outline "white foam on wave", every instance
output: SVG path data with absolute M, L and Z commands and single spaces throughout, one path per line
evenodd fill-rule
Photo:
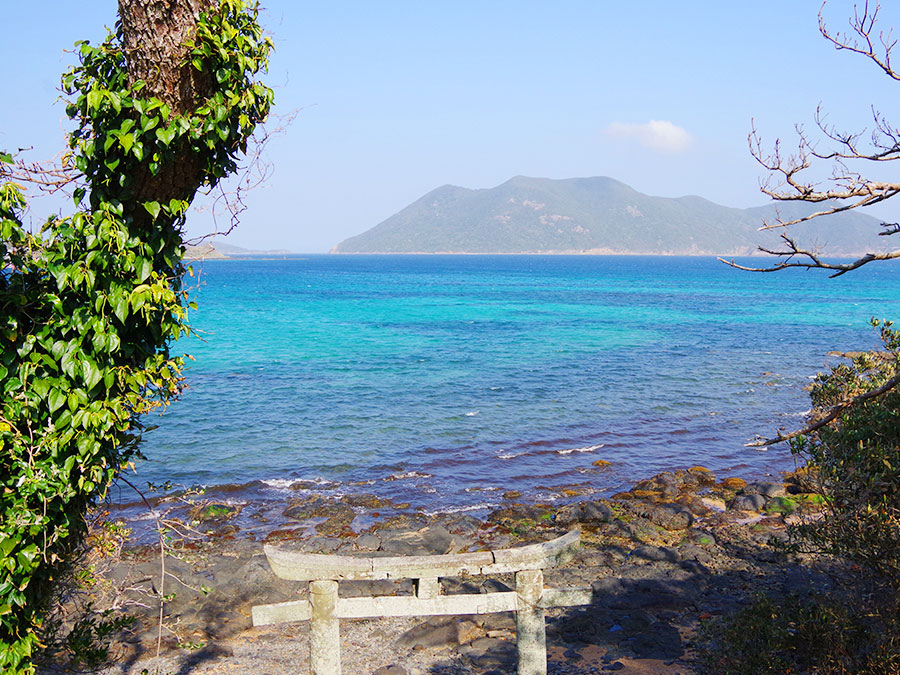
M 526 453 L 518 453 L 520 454 L 512 453 L 505 453 L 497 456 L 499 460 L 500 459 L 506 460 L 513 459 Z
M 806 417 L 813 411 L 810 409 L 803 411 L 799 412 L 787 413 L 782 413 L 782 416 L 789 417 Z
M 454 514 L 482 510 L 496 507 L 499 503 L 489 502 L 465 506 L 443 508 L 431 511 L 426 511 L 425 514 L 429 516 L 433 516 L 445 514 Z
M 282 479 L 278 478 L 272 479 L 265 479 L 260 481 L 264 486 L 279 490 L 289 490 L 295 485 L 302 483 L 312 483 L 316 485 L 335 485 L 339 483 L 318 477 L 314 478 L 302 478 Z
M 420 478 L 430 478 L 434 476 L 428 473 L 415 471 L 408 471 L 410 472 L 392 474 L 382 480 L 387 481 L 392 481 L 409 479 Z
M 464 415 L 468 417 L 473 417 L 478 415 L 480 411 L 472 411 L 464 413 L 466 414 Z
M 565 455 L 574 453 L 578 453 L 593 452 L 601 448 L 605 447 L 604 444 L 599 444 L 595 445 L 576 448 L 574 448 L 557 450 L 556 453 L 561 455 Z
M 495 486 L 489 486 L 485 487 L 479 486 L 474 487 L 468 487 L 463 490 L 466 492 L 493 491 L 498 491 L 502 489 L 502 488 Z

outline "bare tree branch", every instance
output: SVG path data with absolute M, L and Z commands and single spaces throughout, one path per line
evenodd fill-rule
M 823 2 L 818 19 L 820 33 L 833 44 L 836 50 L 845 50 L 860 54 L 870 59 L 891 78 L 900 81 L 900 75 L 893 68 L 891 64 L 892 52 L 897 43 L 892 34 L 892 30 L 879 31 L 877 37 L 878 47 L 873 42 L 873 35 L 878 21 L 879 3 L 875 2 L 875 7 L 870 11 L 868 0 L 865 1 L 861 12 L 858 6 L 854 6 L 854 16 L 849 21 L 850 29 L 855 36 L 849 33 L 832 32 L 828 30 L 825 24 L 823 13 L 826 3 Z
M 751 267 L 738 264 L 733 260 L 728 260 L 720 257 L 716 259 L 732 267 L 746 271 L 759 272 L 774 272 L 789 268 L 818 269 L 834 270 L 836 272 L 829 277 L 835 278 L 871 262 L 888 260 L 900 258 L 900 249 L 884 253 L 869 253 L 857 259 L 847 263 L 834 263 L 823 260 L 817 252 L 800 248 L 795 241 L 782 233 L 781 238 L 785 243 L 787 249 L 781 250 L 768 249 L 764 247 L 758 247 L 761 252 L 781 258 L 781 260 L 769 267 Z M 878 234 L 893 234 L 899 231 L 897 224 L 886 225 L 890 230 Z
M 892 390 L 900 384 L 900 374 L 899 372 L 878 388 L 863 393 L 846 400 L 830 408 L 826 414 L 815 422 L 802 429 L 786 434 L 779 433 L 774 439 L 759 439 L 753 442 L 745 444 L 745 447 L 763 447 L 786 441 L 796 437 L 811 433 L 825 426 L 834 420 L 843 411 L 866 400 L 878 397 Z

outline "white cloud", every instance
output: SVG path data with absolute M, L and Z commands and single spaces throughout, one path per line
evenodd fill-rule
M 625 139 L 636 139 L 642 146 L 655 150 L 670 153 L 678 153 L 687 149 L 692 141 L 691 135 L 684 129 L 668 121 L 660 120 L 652 120 L 643 124 L 632 124 L 615 122 L 609 125 L 607 132 L 614 137 Z

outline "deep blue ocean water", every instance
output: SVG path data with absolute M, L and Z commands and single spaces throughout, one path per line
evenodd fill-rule
M 870 317 L 900 317 L 900 265 L 873 265 L 834 280 L 819 272 L 745 273 L 708 258 L 555 256 L 321 256 L 274 259 L 195 262 L 193 327 L 203 336 L 179 342 L 175 349 L 193 354 L 183 398 L 161 416 L 147 420 L 159 427 L 147 434 L 143 449 L 149 460 L 138 464 L 137 482 L 245 486 L 248 491 L 277 494 L 295 480 L 313 480 L 339 491 L 371 491 L 436 510 L 469 508 L 497 502 L 502 491 L 516 489 L 535 499 L 557 499 L 563 485 L 606 494 L 661 470 L 701 464 L 732 475 L 760 476 L 793 466 L 787 448 L 747 449 L 743 444 L 755 436 L 802 425 L 810 378 L 834 361 L 827 351 L 868 349 L 878 344 Z M 596 458 L 613 462 L 607 470 L 591 466 Z

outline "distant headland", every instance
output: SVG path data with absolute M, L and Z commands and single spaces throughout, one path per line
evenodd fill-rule
M 792 219 L 821 209 L 821 205 L 788 202 L 743 209 L 722 206 L 698 196 L 667 198 L 646 195 L 615 179 L 604 177 L 553 179 L 517 176 L 492 189 L 470 189 L 447 184 L 434 190 L 371 229 L 335 245 L 331 253 L 584 254 L 701 255 L 743 256 L 756 253 L 759 245 L 776 245 L 777 233 L 758 231 L 764 220 Z M 829 255 L 856 255 L 879 248 L 878 219 L 850 211 L 792 227 L 792 233 L 801 241 L 826 245 Z
M 252 250 L 229 244 L 221 240 L 215 239 L 211 241 L 206 241 L 196 245 L 186 245 L 185 250 L 185 260 L 221 260 L 255 258 L 279 258 L 289 255 L 293 255 L 293 251 L 285 250 Z

